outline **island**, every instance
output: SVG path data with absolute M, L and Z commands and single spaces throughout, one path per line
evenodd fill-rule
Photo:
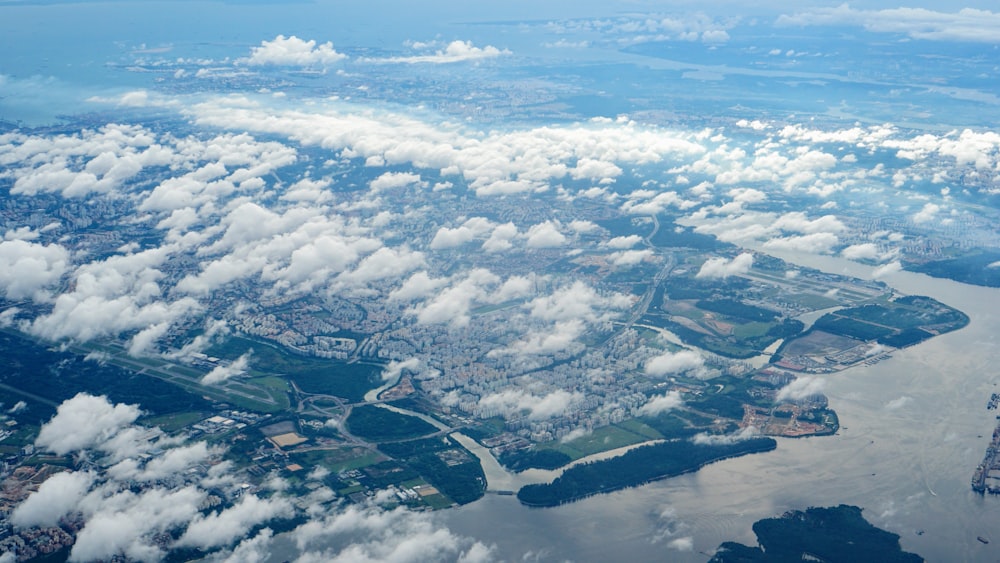
M 733 542 L 724 542 L 719 547 L 709 563 L 779 563 L 810 560 L 834 563 L 838 562 L 875 561 L 890 563 L 918 563 L 924 560 L 918 555 L 901 550 L 898 535 L 875 527 L 862 517 L 862 508 L 848 505 L 840 505 L 836 507 L 824 508 L 814 507 L 801 511 L 796 510 L 787 512 L 779 518 L 762 519 L 754 523 L 753 530 L 758 539 L 759 546 L 751 547 Z
M 752 438 L 728 444 L 697 443 L 693 441 L 681 440 L 648 445 L 631 450 L 620 456 L 605 460 L 590 462 L 571 467 L 551 483 L 526 485 L 518 491 L 517 498 L 525 505 L 537 507 L 549 507 L 575 501 L 600 493 L 606 493 L 694 471 L 710 463 L 728 458 L 755 453 L 770 451 L 776 448 L 776 441 L 771 438 Z

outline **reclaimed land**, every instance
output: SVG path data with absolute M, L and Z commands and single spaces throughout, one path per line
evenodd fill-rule
M 551 483 L 526 485 L 518 491 L 517 497 L 525 505 L 535 507 L 550 507 L 576 501 L 596 494 L 610 492 L 647 483 L 653 481 L 695 471 L 708 464 L 725 459 L 755 453 L 770 451 L 776 448 L 776 440 L 769 438 L 754 438 L 734 443 L 718 445 L 698 444 L 688 440 L 673 441 L 639 447 L 615 458 L 587 463 L 570 468 Z

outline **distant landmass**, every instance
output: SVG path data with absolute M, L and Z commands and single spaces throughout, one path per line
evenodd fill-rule
M 990 287 L 1000 287 L 1000 252 L 990 251 L 984 251 L 958 257 L 919 263 L 905 263 L 905 269 L 939 278 L 943 278 L 969 284 Z
M 754 523 L 753 528 L 760 546 L 752 547 L 733 542 L 723 542 L 709 563 L 755 563 L 759 562 L 778 563 L 808 560 L 830 562 L 878 561 L 883 562 L 920 562 L 924 559 L 916 554 L 903 551 L 900 546 L 898 535 L 875 527 L 863 518 L 861 508 L 847 505 L 827 508 L 815 507 L 800 511 L 790 511 L 778 518 L 763 519 Z

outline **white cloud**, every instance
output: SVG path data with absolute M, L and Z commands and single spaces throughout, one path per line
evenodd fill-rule
M 897 259 L 874 269 L 871 274 L 873 279 L 880 279 L 886 276 L 902 271 L 903 268 L 901 263 Z
M 571 392 L 559 389 L 540 396 L 518 389 L 509 389 L 482 397 L 479 402 L 480 408 L 497 408 L 509 416 L 516 413 L 527 411 L 529 420 L 543 420 L 564 414 L 570 408 L 584 400 L 583 394 L 577 391 Z
M 201 379 L 202 385 L 216 385 L 226 381 L 231 378 L 245 374 L 249 366 L 249 360 L 252 352 L 247 352 L 229 364 L 219 365 L 214 368 Z
M 163 551 L 152 542 L 152 535 L 164 532 L 189 521 L 198 513 L 198 507 L 206 495 L 192 486 L 174 490 L 158 488 L 149 489 L 137 494 L 127 489 L 105 496 L 111 488 L 107 487 L 89 494 L 80 504 L 87 522 L 78 534 L 70 554 L 70 561 L 107 560 L 120 553 L 131 559 L 146 561 L 159 561 L 163 556 Z
M 169 448 L 163 454 L 148 461 L 143 466 L 133 457 L 125 459 L 108 469 L 108 475 L 119 481 L 133 480 L 139 482 L 149 482 L 163 479 L 173 475 L 179 474 L 198 464 L 205 462 L 211 457 L 222 453 L 220 449 L 209 448 L 205 442 L 197 442 L 190 445 Z
M 9 172 L 15 179 L 11 194 L 28 196 L 40 193 L 60 193 L 65 197 L 81 197 L 96 193 L 101 194 L 112 192 L 141 173 L 145 168 L 164 166 L 174 162 L 176 155 L 172 149 L 155 142 L 155 137 L 144 127 L 110 124 L 95 130 L 86 130 L 74 135 L 46 136 L 4 135 L 4 147 L 0 149 L 0 164 L 17 163 L 23 165 Z
M 348 56 L 335 51 L 331 42 L 318 45 L 315 40 L 304 40 L 292 35 L 287 37 L 278 34 L 272 41 L 263 40 L 260 46 L 252 48 L 250 58 L 240 60 L 250 65 L 310 66 L 327 66 L 343 60 Z
M 602 245 L 608 248 L 623 250 L 631 248 L 643 241 L 642 237 L 638 235 L 631 235 L 627 236 L 620 236 L 612 238 Z
M 36 492 L 32 494 L 14 510 L 11 516 L 11 520 L 16 526 L 25 527 L 31 527 L 35 526 L 46 527 L 58 525 L 59 519 L 69 514 L 75 510 L 78 504 L 88 492 L 95 479 L 93 473 L 68 471 L 54 475 L 41 484 Z
M 377 280 L 390 279 L 401 277 L 418 268 L 425 265 L 424 255 L 419 252 L 415 252 L 406 247 L 398 248 L 389 248 L 383 247 L 363 259 L 353 271 L 339 275 L 336 281 L 348 287 L 364 287 L 369 283 Z
M 667 547 L 676 551 L 687 552 L 693 551 L 694 547 L 694 542 L 693 538 L 689 536 L 677 538 L 667 543 Z
M 559 247 L 565 244 L 567 240 L 566 236 L 559 232 L 558 228 L 552 221 L 547 221 L 530 227 L 526 235 L 527 239 L 526 246 L 530 248 L 538 249 Z
M 912 216 L 913 222 L 919 224 L 926 223 L 934 220 L 937 214 L 942 209 L 939 205 L 932 203 L 926 203 L 921 210 Z
M 442 64 L 487 59 L 511 54 L 510 50 L 497 48 L 491 45 L 483 47 L 475 47 L 471 41 L 454 40 L 443 49 L 429 55 L 418 55 L 403 57 L 396 57 L 380 59 L 364 59 L 364 62 L 383 63 L 401 63 L 412 64 L 423 63 Z
M 589 430 L 585 428 L 575 428 L 560 438 L 559 441 L 562 443 L 568 443 L 580 438 L 588 436 L 592 434 L 592 430 Z
M 450 282 L 445 278 L 431 278 L 429 274 L 425 271 L 418 271 L 409 278 L 398 288 L 389 294 L 389 300 L 397 300 L 406 302 L 428 297 L 436 291 Z
M 462 225 L 456 228 L 441 227 L 435 235 L 430 244 L 430 248 L 435 250 L 455 248 L 469 242 L 478 237 L 484 235 L 489 232 L 495 232 L 494 224 L 485 218 L 479 217 L 474 217 L 469 219 Z
M 70 261 L 69 252 L 59 244 L 44 245 L 19 239 L 0 241 L 0 287 L 8 300 L 18 300 L 30 297 L 40 298 L 39 292 L 54 285 L 66 271 Z
M 254 526 L 265 523 L 276 518 L 287 518 L 292 516 L 294 512 L 291 504 L 287 499 L 280 497 L 273 497 L 269 499 L 262 499 L 254 495 L 248 495 L 235 505 L 227 509 L 204 516 L 200 514 L 191 520 L 186 530 L 177 542 L 178 546 L 186 547 L 211 548 L 227 545 L 239 538 L 245 536 Z
M 404 172 L 386 172 L 381 175 L 370 182 L 370 187 L 374 192 L 392 189 L 396 189 L 415 185 L 423 187 L 425 184 L 422 180 L 419 174 Z
M 907 405 L 912 402 L 912 398 L 908 396 L 902 396 L 887 402 L 884 406 L 885 409 L 891 411 L 897 410 Z
M 813 253 L 817 254 L 830 252 L 839 243 L 839 239 L 835 234 L 823 232 L 803 235 L 783 237 L 771 239 L 764 243 L 763 247 L 771 250 Z
M 731 276 L 748 272 L 751 268 L 753 263 L 753 254 L 744 252 L 730 260 L 723 258 L 713 258 L 706 261 L 701 267 L 696 275 L 697 278 L 706 278 L 710 279 L 719 278 L 724 279 Z
M 695 435 L 692 440 L 695 444 L 710 445 L 722 445 L 731 444 L 747 440 L 759 436 L 759 430 L 752 426 L 748 426 L 733 434 L 709 434 L 703 432 Z
M 421 360 L 416 357 L 401 361 L 391 361 L 381 373 L 381 377 L 383 381 L 393 381 L 405 370 L 416 372 L 421 369 Z
M 702 40 L 704 43 L 715 44 L 719 44 L 727 42 L 730 38 L 729 34 L 724 30 L 707 30 L 702 33 Z
M 495 227 L 487 240 L 483 243 L 482 248 L 487 252 L 502 252 L 513 248 L 513 241 L 519 234 L 516 226 L 513 223 L 509 222 Z
M 668 352 L 652 358 L 645 363 L 645 373 L 651 376 L 658 377 L 703 368 L 704 361 L 700 354 L 691 350 L 682 350 L 675 353 Z
M 609 319 L 614 315 L 614 311 L 624 309 L 631 305 L 631 301 L 627 296 L 620 294 L 614 294 L 603 296 L 587 284 L 581 281 L 576 281 L 572 285 L 560 288 L 549 295 L 536 298 L 527 304 L 533 318 L 549 321 L 559 321 L 580 320 L 590 322 Z
M 570 229 L 579 234 L 584 234 L 593 232 L 599 230 L 600 226 L 588 220 L 573 220 L 568 225 Z
M 60 455 L 100 445 L 131 424 L 139 417 L 140 411 L 136 405 L 111 404 L 105 396 L 96 397 L 85 393 L 80 393 L 59 405 L 56 415 L 41 427 L 35 443 L 39 447 Z
M 818 26 L 857 25 L 870 31 L 888 33 L 904 33 L 914 39 L 995 43 L 1000 41 L 1000 14 L 986 10 L 964 8 L 954 12 L 943 12 L 920 8 L 903 7 L 890 9 L 872 10 L 855 9 L 845 3 L 833 8 L 817 8 L 792 15 L 783 15 L 778 18 L 777 25 L 792 26 Z
M 641 416 L 656 416 L 679 407 L 683 404 L 683 399 L 678 391 L 671 391 L 662 395 L 657 395 L 651 396 L 647 402 L 639 409 L 637 414 Z
M 873 243 L 861 243 L 846 247 L 841 251 L 841 255 L 845 258 L 853 260 L 874 260 L 880 258 L 881 254 L 878 249 L 877 245 Z
M 490 351 L 489 356 L 496 357 L 508 354 L 524 356 L 533 355 L 547 355 L 566 350 L 580 351 L 584 346 L 577 341 L 586 331 L 586 324 L 580 318 L 555 322 L 550 326 L 530 331 L 520 340 L 505 348 L 496 348 Z
M 273 536 L 273 531 L 269 528 L 264 528 L 254 536 L 241 541 L 234 550 L 223 559 L 221 563 L 263 563 L 271 557 L 270 546 Z
M 487 302 L 489 298 L 486 288 L 493 287 L 500 282 L 500 278 L 488 270 L 482 269 L 476 269 L 450 287 L 443 289 L 433 298 L 410 311 L 417 316 L 418 324 L 450 324 L 455 327 L 466 326 L 470 321 L 470 310 L 473 304 L 479 302 Z
M 290 534 L 300 555 L 295 559 L 302 563 L 319 563 L 329 561 L 454 561 L 472 563 L 480 563 L 492 559 L 492 548 L 456 535 L 446 528 L 438 527 L 429 515 L 412 513 L 402 508 L 386 511 L 370 506 L 350 506 L 345 509 L 299 526 Z
M 821 394 L 825 384 L 825 380 L 819 377 L 811 376 L 802 376 L 795 379 L 779 390 L 775 397 L 776 402 L 787 401 L 795 401 L 805 399 L 812 396 Z
M 609 254 L 608 258 L 611 263 L 616 266 L 632 266 L 640 263 L 654 256 L 654 252 L 648 248 L 641 250 L 630 250 Z

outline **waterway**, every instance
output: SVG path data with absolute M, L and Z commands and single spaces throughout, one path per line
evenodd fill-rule
M 996 419 L 984 406 L 1000 382 L 1000 292 L 901 271 L 882 280 L 904 293 L 928 295 L 968 313 L 972 320 L 966 328 L 893 353 L 892 359 L 870 366 L 860 366 L 825 376 L 825 391 L 843 426 L 836 436 L 801 439 L 782 439 L 774 452 L 723 461 L 690 474 L 549 509 L 528 509 L 512 497 L 490 495 L 475 503 L 439 514 L 443 522 L 454 531 L 495 545 L 498 557 L 513 560 L 530 553 L 544 560 L 598 561 L 607 559 L 702 561 L 724 540 L 754 544 L 751 524 L 760 518 L 778 515 L 787 510 L 846 503 L 861 506 L 870 522 L 899 534 L 903 548 L 920 554 L 930 561 L 996 561 L 1000 556 L 1000 498 L 983 497 L 970 491 L 969 480 L 986 447 Z M 779 256 L 797 264 L 864 278 L 870 277 L 872 268 L 832 257 L 789 254 Z M 691 537 L 692 551 L 672 551 L 670 541 Z M 977 541 L 977 535 L 992 540 L 988 545 Z

